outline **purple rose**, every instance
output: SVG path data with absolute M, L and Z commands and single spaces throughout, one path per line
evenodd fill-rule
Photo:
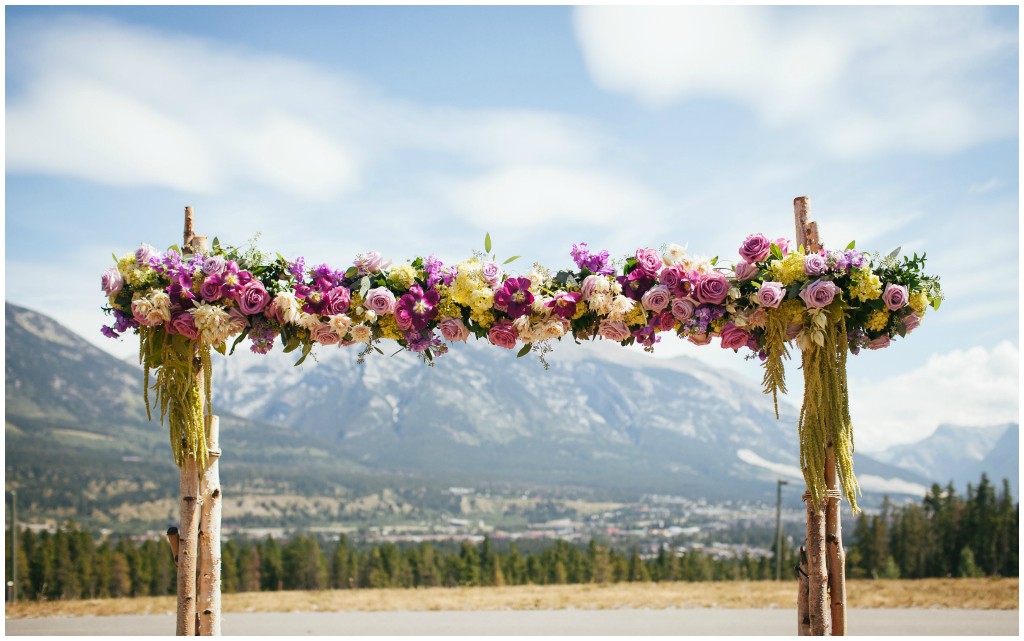
M 358 269 L 359 273 L 363 275 L 377 273 L 391 265 L 391 260 L 384 261 L 380 253 L 375 251 L 370 251 L 363 253 L 357 254 L 354 260 L 354 264 Z
M 518 332 L 510 321 L 504 320 L 491 327 L 488 333 L 489 341 L 496 346 L 512 350 L 515 347 L 518 336 Z
M 747 281 L 752 279 L 759 273 L 759 269 L 753 264 L 741 261 L 734 266 L 734 272 L 738 280 L 743 281 Z
M 663 262 L 660 256 L 656 250 L 648 248 L 641 248 L 636 251 L 635 257 L 639 268 L 647 275 L 651 277 L 657 277 L 659 272 L 663 266 Z
M 210 302 L 214 302 L 218 300 L 223 296 L 222 287 L 224 283 L 223 274 L 216 274 L 207 277 L 200 287 L 200 294 L 205 301 Z
M 786 296 L 786 291 L 781 282 L 765 281 L 757 294 L 758 303 L 764 307 L 775 308 L 777 309 Z
M 799 295 L 808 309 L 823 308 L 831 304 L 836 294 L 839 290 L 832 281 L 822 280 L 817 280 L 812 282 L 801 291 Z
M 776 238 L 773 242 L 780 250 L 784 257 L 790 252 L 791 242 L 790 240 L 782 237 Z
M 455 317 L 443 317 L 439 323 L 439 327 L 446 340 L 454 342 L 459 341 L 465 342 L 470 334 L 462 319 Z
M 625 322 L 606 319 L 600 321 L 599 330 L 599 334 L 603 337 L 607 339 L 619 342 L 625 340 L 631 336 L 631 331 Z
M 914 313 L 910 313 L 904 318 L 905 328 L 908 333 L 914 330 L 920 325 L 921 321 L 921 317 Z
M 659 275 L 659 281 L 670 290 L 674 290 L 678 286 L 684 275 L 682 268 L 676 265 L 672 265 L 662 269 Z
M 824 274 L 828 270 L 826 258 L 818 253 L 814 253 L 805 256 L 804 263 L 804 273 L 811 276 Z
M 270 303 L 271 297 L 259 280 L 251 280 L 239 290 L 238 299 L 239 307 L 244 314 L 259 314 Z
M 890 344 L 891 341 L 889 336 L 885 334 L 870 341 L 866 346 L 869 349 L 875 350 L 880 349 L 887 348 Z
M 351 298 L 350 290 L 343 286 L 338 286 L 331 289 L 323 295 L 323 314 L 331 315 L 343 314 L 349 310 Z
M 670 302 L 671 294 L 668 287 L 664 285 L 656 285 L 649 290 L 642 296 L 641 301 L 645 308 L 656 313 L 660 312 L 666 308 Z
M 225 269 L 226 265 L 226 261 L 223 257 L 217 256 L 211 256 L 206 258 L 203 262 L 202 268 L 203 272 L 209 275 L 221 274 Z
M 668 331 L 675 328 L 677 321 L 670 311 L 666 311 L 652 317 L 650 325 L 664 331 Z
M 378 287 L 367 291 L 365 302 L 366 307 L 373 311 L 379 316 L 394 312 L 396 301 L 394 294 L 385 287 Z
M 739 254 L 746 262 L 753 263 L 764 261 L 770 253 L 771 242 L 762 234 L 758 233 L 749 235 L 739 248 Z
M 485 261 L 481 267 L 481 273 L 483 277 L 492 287 L 496 287 L 500 281 L 503 274 L 503 271 L 500 265 L 492 261 Z
M 598 275 L 590 275 L 585 278 L 581 286 L 581 291 L 583 298 L 589 300 L 595 293 L 608 290 L 608 280 L 606 276 Z
M 895 311 L 907 305 L 908 301 L 908 290 L 906 286 L 895 284 L 888 284 L 883 292 L 882 299 L 886 306 L 891 311 Z
M 745 347 L 750 337 L 749 333 L 745 330 L 738 327 L 732 322 L 727 322 L 723 327 L 720 334 L 722 348 L 732 349 L 736 351 L 741 347 Z
M 102 273 L 101 280 L 101 287 L 107 296 L 111 296 L 121 291 L 123 287 L 123 280 L 119 270 L 116 268 L 109 268 Z
M 172 318 L 168 328 L 169 333 L 173 333 L 182 335 L 193 341 L 198 340 L 199 334 L 194 322 L 194 317 L 191 313 L 185 312 L 179 314 Z
M 151 245 L 144 243 L 143 242 L 135 252 L 136 264 L 139 265 L 148 266 L 151 259 L 159 255 L 159 251 Z
M 691 318 L 693 316 L 695 308 L 694 304 L 690 300 L 679 298 L 675 298 L 671 304 L 671 311 L 674 317 L 678 320 L 684 322 Z
M 702 274 L 698 276 L 694 289 L 695 296 L 701 303 L 721 304 L 725 299 L 728 293 L 729 287 L 729 283 L 725 276 L 717 272 L 713 272 L 709 274 Z

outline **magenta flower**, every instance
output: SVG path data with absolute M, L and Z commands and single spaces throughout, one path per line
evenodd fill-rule
M 553 314 L 563 319 L 573 318 L 577 311 L 577 305 L 582 299 L 582 294 L 579 292 L 560 292 L 550 301 L 544 304 L 546 307 L 551 308 Z
M 643 270 L 647 275 L 653 278 L 658 276 L 660 271 L 663 266 L 663 262 L 660 256 L 656 250 L 648 248 L 641 248 L 636 250 L 635 256 L 638 268 Z
M 270 303 L 271 297 L 259 280 L 252 280 L 239 290 L 238 300 L 241 311 L 246 314 L 259 314 Z
M 396 318 L 407 315 L 412 327 L 416 330 L 421 331 L 427 327 L 430 322 L 438 316 L 436 306 L 441 295 L 435 290 L 424 291 L 420 285 L 416 284 L 410 287 L 409 291 L 400 298 L 397 303 Z
M 655 285 L 655 279 L 649 275 L 646 271 L 639 267 L 631 272 L 628 276 L 618 276 L 616 279 L 622 287 L 622 294 L 633 300 L 640 301 L 645 293 Z
M 771 243 L 763 234 L 758 233 L 749 235 L 741 245 L 738 252 L 745 261 L 752 264 L 763 261 L 769 256 Z
M 502 288 L 494 294 L 495 303 L 506 308 L 508 315 L 512 318 L 518 318 L 531 313 L 534 296 L 529 290 L 531 282 L 528 278 L 519 277 L 506 279 Z
M 725 276 L 717 272 L 713 272 L 709 274 L 700 274 L 696 280 L 694 291 L 698 300 L 703 303 L 721 304 L 725 299 L 728 293 L 729 287 L 729 283 Z

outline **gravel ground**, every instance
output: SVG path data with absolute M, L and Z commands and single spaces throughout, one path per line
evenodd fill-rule
M 413 612 L 230 613 L 223 617 L 224 635 L 667 635 L 795 635 L 795 609 L 678 609 L 674 610 L 598 610 Z M 849 635 L 986 635 L 1017 636 L 1019 632 L 1019 611 L 898 609 L 852 610 L 848 616 Z M 6 620 L 6 635 L 173 635 L 175 624 L 172 615 L 152 615 Z

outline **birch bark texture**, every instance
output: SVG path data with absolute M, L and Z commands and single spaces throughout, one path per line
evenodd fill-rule
M 209 454 L 208 462 L 200 480 L 200 495 L 202 500 L 199 542 L 198 594 L 199 628 L 199 636 L 221 636 L 221 525 L 222 501 L 219 471 L 220 446 L 219 441 L 219 417 L 211 415 L 206 418 L 206 435 Z

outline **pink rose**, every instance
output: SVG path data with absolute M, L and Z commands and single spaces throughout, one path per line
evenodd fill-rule
M 691 301 L 686 299 L 676 298 L 671 302 L 671 311 L 674 317 L 679 321 L 684 322 L 692 317 L 695 310 L 695 306 Z
M 354 260 L 354 264 L 358 269 L 359 273 L 364 275 L 368 274 L 377 273 L 391 265 L 391 260 L 384 261 L 380 253 L 375 251 L 370 251 L 357 254 Z
M 324 296 L 324 308 L 323 313 L 327 315 L 334 315 L 346 313 L 349 309 L 351 297 L 350 290 L 342 286 L 337 286 L 328 291 Z
M 827 263 L 825 257 L 817 253 L 806 255 L 804 261 L 804 273 L 807 275 L 823 275 L 827 270 Z
M 659 275 L 659 281 L 671 290 L 673 290 L 678 287 L 680 282 L 685 275 L 682 268 L 676 265 L 672 265 L 662 269 Z
M 675 328 L 677 321 L 670 311 L 665 311 L 653 317 L 650 322 L 651 326 L 656 327 L 662 331 L 669 331 Z
M 710 344 L 711 340 L 711 335 L 707 334 L 695 334 L 688 337 L 689 342 L 695 345 L 702 346 Z
M 271 296 L 266 290 L 261 282 L 257 280 L 252 280 L 241 288 L 238 296 L 239 308 L 246 314 L 256 314 L 261 312 L 268 305 L 271 300 Z
M 826 307 L 832 303 L 835 295 L 839 291 L 835 284 L 830 281 L 824 280 L 817 280 L 812 282 L 800 292 L 800 298 L 804 301 L 807 308 L 812 309 L 818 309 Z
M 227 261 L 222 256 L 210 256 L 203 261 L 202 271 L 208 275 L 220 274 L 225 270 Z
M 780 250 L 784 257 L 790 252 L 791 242 L 789 239 L 783 238 L 781 237 L 774 240 L 773 242 Z
M 619 342 L 625 340 L 631 336 L 631 332 L 626 322 L 606 319 L 600 321 L 599 329 L 599 333 L 603 338 Z
M 439 323 L 439 327 L 446 340 L 454 342 L 459 341 L 465 342 L 469 335 L 469 331 L 461 319 L 456 317 L 443 317 Z
M 799 334 L 803 326 L 799 323 L 788 323 L 786 330 L 786 336 L 787 340 L 792 340 L 796 338 Z
M 698 278 L 694 290 L 695 295 L 698 300 L 703 303 L 720 304 L 724 301 L 728 293 L 729 287 L 729 283 L 725 276 L 716 271 L 709 274 L 701 274 Z
M 135 252 L 136 264 L 142 266 L 148 266 L 150 259 L 159 256 L 159 251 L 151 245 L 144 243 L 143 242 Z
M 216 274 L 207 277 L 200 286 L 200 294 L 204 301 L 213 302 L 221 298 L 223 294 L 222 289 L 224 282 L 223 278 L 221 274 Z
M 123 280 L 119 270 L 116 268 L 109 268 L 102 273 L 101 280 L 101 287 L 107 296 L 111 296 L 121 291 L 123 287 Z
M 754 263 L 763 261 L 769 256 L 771 243 L 763 234 L 758 233 L 749 235 L 739 248 L 739 254 L 744 260 L 750 263 Z
M 315 342 L 325 345 L 334 345 L 338 343 L 340 339 L 338 335 L 333 329 L 329 323 L 323 322 L 312 330 L 311 337 Z
M 781 282 L 765 281 L 757 294 L 758 303 L 764 307 L 775 308 L 777 309 L 786 296 L 786 291 Z
M 493 345 L 512 350 L 516 345 L 516 341 L 518 337 L 518 332 L 510 321 L 504 320 L 491 327 L 488 333 L 489 340 Z
M 912 331 L 918 327 L 921 322 L 921 317 L 914 313 L 912 313 L 907 315 L 904 319 L 905 327 L 908 333 Z
M 168 329 L 169 333 L 174 333 L 182 335 L 194 341 L 198 340 L 199 334 L 194 322 L 194 317 L 191 313 L 185 312 L 173 317 Z
M 890 311 L 896 311 L 908 304 L 908 290 L 906 286 L 895 284 L 888 284 L 882 296 L 882 300 Z
M 481 267 L 481 274 L 486 281 L 493 287 L 500 283 L 503 273 L 501 266 L 492 261 L 485 261 Z
M 589 300 L 593 295 L 601 290 L 602 285 L 601 281 L 603 280 L 606 286 L 608 282 L 607 276 L 595 275 L 590 275 L 585 278 L 581 286 L 581 292 L 584 299 Z
M 409 309 L 401 308 L 397 308 L 394 312 L 397 327 L 403 331 L 407 331 L 412 328 L 413 323 L 412 316 Z
M 873 350 L 881 349 L 886 348 L 890 345 L 890 337 L 887 335 L 883 335 L 874 339 L 868 343 L 866 347 Z
M 745 347 L 750 337 L 749 333 L 743 329 L 738 327 L 733 322 L 727 322 L 723 327 L 720 334 L 722 348 L 732 349 L 736 351 L 741 347 Z
M 658 276 L 659 271 L 663 265 L 662 259 L 656 250 L 640 248 L 636 252 L 635 256 L 639 268 L 649 276 L 654 277 Z
M 671 295 L 668 287 L 664 285 L 656 285 L 649 290 L 642 296 L 641 301 L 644 307 L 649 310 L 657 313 L 662 311 L 668 306 Z
M 737 278 L 741 281 L 747 281 L 752 279 L 759 273 L 759 269 L 753 264 L 741 261 L 734 266 L 734 272 Z
M 378 287 L 367 291 L 365 302 L 366 307 L 373 311 L 379 316 L 389 313 L 393 313 L 396 305 L 396 300 L 394 294 L 385 287 Z

